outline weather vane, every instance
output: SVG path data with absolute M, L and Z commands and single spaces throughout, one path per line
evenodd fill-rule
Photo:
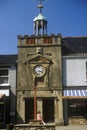
M 40 1 L 40 5 L 42 1 L 43 1 L 45 0 L 37 0 Z
M 42 6 L 42 1 L 46 1 L 44 0 L 37 0 L 41 3 L 40 4 L 36 6 L 40 9 L 40 14 L 42 12 L 43 4 Z

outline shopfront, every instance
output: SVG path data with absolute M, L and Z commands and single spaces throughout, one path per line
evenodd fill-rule
M 10 118 L 10 113 L 9 100 L 9 89 L 3 89 L 5 90 L 0 90 L 0 129 L 7 127 L 6 126 L 7 123 L 8 125 Z
M 64 124 L 66 125 L 70 125 L 68 124 L 72 125 L 79 124 L 77 125 L 82 125 L 87 124 L 87 90 L 64 90 L 63 101 L 65 107 L 64 108 L 64 112 L 63 110 L 64 116 Z
M 5 123 L 5 95 L 4 94 L 0 94 L 0 128 L 4 127 Z

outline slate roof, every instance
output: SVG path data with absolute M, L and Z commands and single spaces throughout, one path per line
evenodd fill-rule
M 62 38 L 62 55 L 65 56 L 87 56 L 87 37 L 64 37 L 66 38 Z
M 4 64 L 8 65 L 12 64 L 16 64 L 17 57 L 16 53 L 15 55 L 0 55 L 0 65 L 6 65 Z

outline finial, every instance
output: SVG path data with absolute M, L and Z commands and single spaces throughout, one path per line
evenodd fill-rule
M 43 1 L 45 0 L 37 0 L 40 1 L 40 5 L 42 1 Z
M 40 10 L 40 14 L 42 12 L 43 4 L 42 6 L 42 1 L 45 1 L 43 0 L 37 0 L 41 3 L 37 6 Z

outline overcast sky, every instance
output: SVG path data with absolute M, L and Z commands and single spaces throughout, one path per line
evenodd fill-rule
M 33 34 L 33 19 L 38 15 L 39 11 L 39 10 L 36 6 L 39 4 L 38 0 L 0 0 L 0 54 L 17 54 L 17 46 L 18 42 L 17 35 L 29 35 Z M 87 0 L 44 0 L 46 1 L 42 2 L 44 6 L 43 11 L 42 11 L 44 16 L 47 18 L 48 22 L 48 34 L 54 33 L 55 34 L 61 33 L 63 37 L 74 36 L 87 36 Z

